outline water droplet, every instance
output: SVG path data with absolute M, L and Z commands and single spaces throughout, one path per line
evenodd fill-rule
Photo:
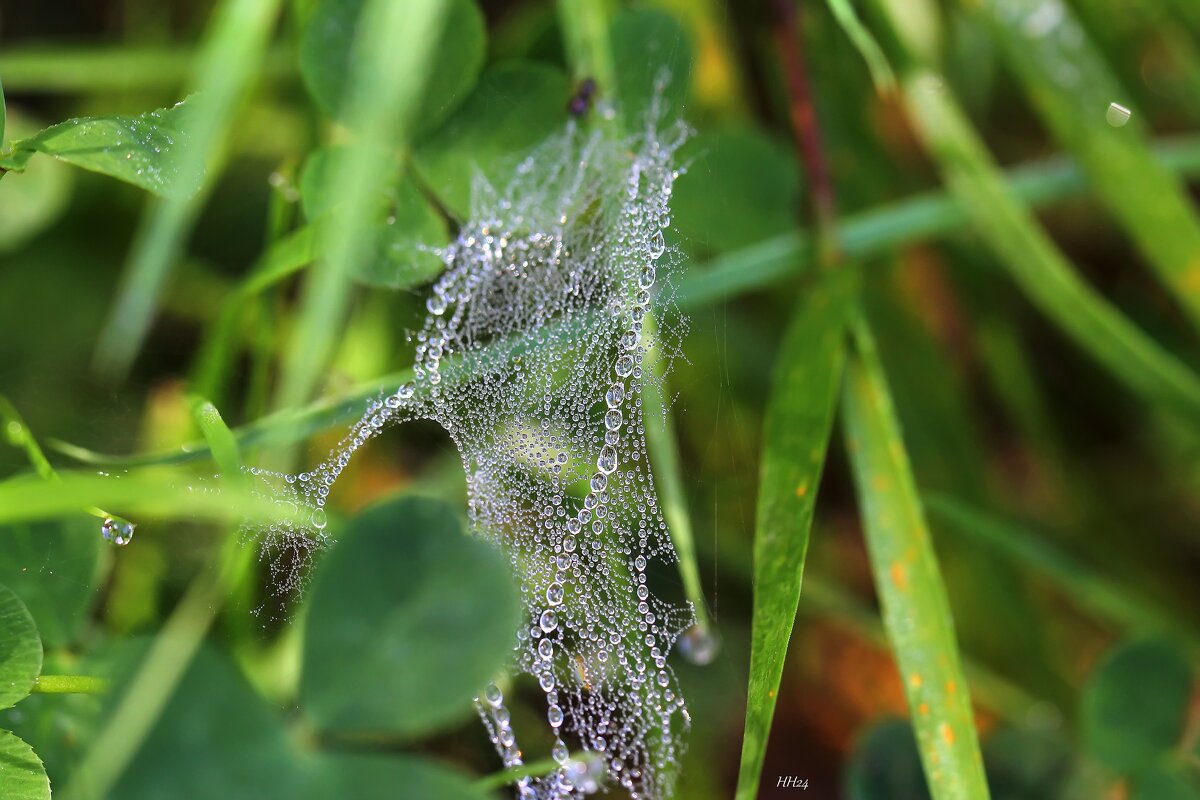
M 549 633 L 556 629 L 558 624 L 556 612 L 550 610 L 546 610 L 541 615 L 539 622 L 539 626 L 544 632 Z
M 623 383 L 614 383 L 608 390 L 606 394 L 606 403 L 611 408 L 616 408 L 623 402 L 625 395 L 625 388 Z
M 606 428 L 611 431 L 616 430 L 621 426 L 623 419 L 622 412 L 618 409 L 611 409 L 606 413 L 605 420 Z
M 561 708 L 557 705 L 549 705 L 547 712 L 547 719 L 550 725 L 556 729 L 562 725 L 563 719 L 563 713 Z
M 553 642 L 547 638 L 542 638 L 538 644 L 538 653 L 545 659 L 549 659 L 553 657 L 554 649 Z
M 562 584 L 558 582 L 553 582 L 547 589 L 546 594 L 547 602 L 552 606 L 559 606 L 563 601 L 565 592 Z
M 597 468 L 602 472 L 606 474 L 612 473 L 617 468 L 617 450 L 611 445 L 606 444 L 601 450 L 600 454 L 597 459 Z
M 602 472 L 594 474 L 590 482 L 590 486 L 593 492 L 598 493 L 603 491 L 607 486 L 608 480 L 606 474 Z
M 105 540 L 119 546 L 124 546 L 130 543 L 133 537 L 135 524 L 121 518 L 106 517 L 101 524 L 101 534 Z
M 1108 124 L 1113 127 L 1123 127 L 1131 117 L 1132 111 L 1128 108 L 1113 101 L 1108 107 L 1105 117 Z
M 430 295 L 426 302 L 426 307 L 431 314 L 440 315 L 444 314 L 447 307 L 447 302 L 444 295 L 435 291 L 434 293 Z
M 561 765 L 565 763 L 569 757 L 569 752 L 567 747 L 562 740 L 556 740 L 556 741 L 552 748 L 551 753 L 552 758 Z
M 703 666 L 711 663 L 715 658 L 719 650 L 719 644 L 717 639 L 711 631 L 698 625 L 692 625 L 680 638 L 677 645 L 678 650 L 686 659 L 695 664 Z
M 493 683 L 489 683 L 485 689 L 484 693 L 484 697 L 487 703 L 494 708 L 499 708 L 503 701 L 503 694 L 497 685 Z
M 627 377 L 632 371 L 634 366 L 634 362 L 632 357 L 628 355 L 624 355 L 616 360 L 614 367 L 614 372 L 620 377 Z

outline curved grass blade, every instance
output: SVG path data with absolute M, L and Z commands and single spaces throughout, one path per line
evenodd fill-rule
M 1004 184 L 985 147 L 938 75 L 927 70 L 914 68 L 901 82 L 905 100 L 919 133 L 939 163 L 947 183 L 974 220 L 976 227 L 1024 292 L 1059 327 L 1083 349 L 1142 398 L 1168 407 L 1185 417 L 1195 419 L 1200 409 L 1200 378 L 1127 319 L 1077 275 L 1066 258 Z
M 193 88 L 203 97 L 203 107 L 189 116 L 185 131 L 187 142 L 178 160 L 179 182 L 184 185 L 194 182 L 211 187 L 213 172 L 205 168 L 214 162 L 232 126 L 236 109 L 248 86 L 257 77 L 281 0 L 226 0 L 218 6 L 194 69 Z M 151 203 L 137 232 L 132 253 L 109 316 L 98 339 L 94 359 L 97 369 L 104 374 L 124 375 L 142 345 L 170 271 L 207 196 L 206 187 L 188 196 L 176 194 Z
M 221 472 L 222 478 L 226 483 L 240 481 L 242 464 L 236 439 L 225 423 L 216 407 L 209 401 L 197 395 L 190 395 L 188 401 L 192 415 L 205 440 L 208 444 L 213 458 Z
M 881 602 L 885 627 L 901 674 L 929 788 L 935 800 L 970 800 L 989 797 L 966 683 L 955 638 L 949 604 L 887 386 L 871 335 L 861 318 L 853 324 L 853 345 L 848 362 L 842 404 L 847 441 L 876 588 Z
M 895 76 L 887 59 L 875 38 L 863 24 L 850 0 L 827 0 L 827 4 L 838 23 L 866 63 L 876 89 L 880 93 L 890 93 L 895 87 Z
M 1131 100 L 1067 4 L 1056 0 L 986 0 L 981 3 L 963 1 L 962 6 L 975 7 L 987 18 L 1007 61 L 1048 128 L 1077 157 L 1098 196 L 1129 234 L 1196 325 L 1200 325 L 1200 223 L 1181 181 L 1157 163 L 1150 152 L 1147 128 L 1135 109 L 1130 117 Z M 1112 120 L 1107 119 L 1106 109 L 1118 108 Z
M 753 800 L 756 796 L 789 641 L 797 609 L 816 498 L 830 436 L 844 359 L 844 337 L 854 292 L 854 270 L 844 267 L 826 273 L 816 285 L 804 290 L 778 355 L 774 381 L 766 411 L 754 551 L 754 606 L 746 720 L 736 798 Z
M 700 575 L 686 493 L 683 484 L 673 418 L 664 401 L 663 392 L 666 387 L 664 362 L 660 354 L 654 361 L 654 379 L 645 383 L 642 392 L 643 411 L 648 454 L 659 493 L 662 512 L 678 558 L 678 565 L 685 596 L 693 605 L 696 617 L 696 635 L 712 642 L 713 631 Z M 657 321 L 652 313 L 643 318 L 643 340 L 653 340 L 657 334 Z

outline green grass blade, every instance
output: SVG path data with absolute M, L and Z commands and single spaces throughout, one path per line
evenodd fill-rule
M 214 460 L 220 470 L 223 481 L 227 483 L 231 481 L 236 482 L 240 480 L 242 463 L 236 439 L 213 404 L 204 398 L 197 395 L 190 395 L 187 400 L 194 420 L 210 449 Z
M 818 283 L 804 290 L 777 357 L 774 380 L 766 411 L 754 551 L 754 608 L 746 719 L 737 792 L 737 800 L 753 800 L 756 796 L 788 646 L 797 609 L 816 498 L 830 436 L 845 354 L 844 340 L 848 315 L 853 298 L 853 269 L 842 268 L 829 273 Z
M 849 261 L 862 261 L 900 247 L 960 230 L 972 223 L 967 208 L 955 196 L 944 192 L 929 192 L 841 218 L 839 225 L 839 247 Z M 677 301 L 682 307 L 695 308 L 764 287 L 809 267 L 816 254 L 806 234 L 793 231 L 720 256 L 703 268 L 689 270 L 681 279 Z M 1088 184 L 1081 170 L 1068 158 L 1054 157 L 1007 170 L 1001 175 L 1005 187 L 1016 199 L 1038 209 L 1087 190 Z M 1156 161 L 1180 176 L 1194 178 L 1200 175 L 1200 137 L 1191 136 L 1157 143 L 1153 150 Z
M 370 238 L 365 234 L 378 193 L 392 170 L 391 154 L 408 141 L 431 69 L 431 62 L 447 11 L 446 0 L 416 0 L 402 4 L 383 0 L 369 0 L 361 14 L 356 34 L 346 115 L 349 127 L 360 135 L 358 145 L 347 150 L 346 158 L 331 187 L 337 223 L 332 228 L 326 256 L 311 269 L 303 291 L 295 331 L 285 353 L 280 385 L 275 404 L 279 409 L 307 402 L 334 349 L 350 297 L 351 267 L 368 253 Z
M 926 503 L 932 515 L 947 523 L 946 530 L 979 542 L 995 552 L 1015 561 L 1054 581 L 1071 600 L 1100 618 L 1131 630 L 1145 632 L 1167 631 L 1200 650 L 1200 630 L 1194 621 L 1182 618 L 1105 575 L 1022 526 L 997 517 L 956 498 L 939 495 L 926 496 Z
M 10 479 L 0 483 L 0 525 L 59 517 L 74 513 L 83 508 L 118 508 L 142 516 L 169 518 L 193 517 L 199 519 L 236 523 L 254 520 L 274 521 L 279 514 L 272 501 L 245 490 L 223 490 L 219 493 L 193 490 L 194 476 L 180 473 L 167 473 L 157 470 L 133 472 L 117 477 L 102 476 L 91 473 L 59 472 L 57 480 Z
M 946 593 L 887 386 L 869 330 L 860 320 L 854 329 L 854 346 L 848 361 L 842 408 L 850 455 L 876 589 L 881 602 L 885 627 L 901 674 L 929 788 L 934 800 L 969 800 L 989 797 L 970 703 Z
M 0 72 L 10 90 L 43 93 L 71 93 L 128 92 L 144 90 L 175 90 L 190 78 L 197 56 L 196 50 L 189 42 L 176 45 L 152 45 L 58 46 L 38 44 L 9 46 L 0 55 Z M 295 71 L 293 56 L 281 47 L 269 52 L 263 64 L 262 75 L 267 78 L 277 78 Z
M 1009 64 L 1042 118 L 1055 135 L 1078 159 L 1099 198 L 1119 221 L 1195 323 L 1200 326 L 1200 224 L 1181 181 L 1156 162 L 1151 153 L 1147 128 L 1136 109 L 1127 120 L 1117 113 L 1118 128 L 1105 119 L 1111 102 L 1130 109 L 1133 103 L 1066 3 L 1047 4 L 1041 0 L 987 0 L 981 3 L 961 3 L 976 8 L 987 17 Z
M 887 59 L 875 38 L 863 24 L 850 0 L 827 0 L 827 4 L 838 23 L 866 63 L 877 91 L 883 93 L 892 91 L 895 86 L 895 76 Z
M 1132 323 L 1079 277 L 1069 262 L 1005 185 L 985 148 L 952 95 L 944 89 L 942 79 L 929 71 L 917 69 L 906 75 L 902 82 L 904 98 L 921 137 L 938 161 L 946 181 L 973 218 L 975 225 L 1020 287 L 1041 310 L 1083 349 L 1138 395 L 1194 419 L 1200 410 L 1200 379 Z
M 19 412 L 6 397 L 0 395 L 0 422 L 3 426 L 4 437 L 11 446 L 24 452 L 37 475 L 44 480 L 54 479 L 56 475 L 55 471 Z
M 225 0 L 216 10 L 196 64 L 192 87 L 203 99 L 204 109 L 189 116 L 186 141 L 179 163 L 179 181 L 186 183 L 203 174 L 217 157 L 231 129 L 239 102 L 258 74 L 281 0 Z M 94 362 L 100 373 L 119 376 L 127 372 L 147 333 L 170 271 L 207 196 L 206 189 L 186 197 L 172 196 L 152 203 L 136 235 L 131 256 L 109 315 L 99 337 Z M 213 177 L 210 170 L 203 183 L 211 187 Z
M 642 390 L 643 417 L 649 457 L 664 519 L 676 551 L 685 596 L 693 605 L 696 615 L 696 635 L 711 640 L 713 634 L 699 570 L 690 515 L 683 483 L 673 418 L 664 404 L 663 391 L 666 386 L 661 352 L 654 360 L 654 375 L 652 380 L 646 382 Z M 657 336 L 657 322 L 654 314 L 648 314 L 643 321 L 643 341 L 653 341 Z

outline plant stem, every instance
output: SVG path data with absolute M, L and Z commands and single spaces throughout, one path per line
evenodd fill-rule
M 97 694 L 106 692 L 109 688 L 109 682 L 105 679 L 92 676 L 64 675 L 42 675 L 37 678 L 31 691 L 35 693 L 50 694 L 66 694 L 70 693 Z
M 543 775 L 559 770 L 562 766 L 551 758 L 547 758 L 496 772 L 479 779 L 474 784 L 479 791 L 489 791 L 506 786 L 531 775 Z

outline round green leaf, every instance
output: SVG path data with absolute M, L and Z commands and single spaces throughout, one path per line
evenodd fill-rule
M 908 800 L 924 800 L 930 797 L 923 774 L 915 737 L 909 724 L 901 719 L 888 719 L 873 725 L 858 742 L 849 762 L 846 774 L 846 795 L 853 800 L 894 800 L 899 797 Z
M 1186 657 L 1172 643 L 1162 640 L 1143 640 L 1120 646 L 1109 654 L 1095 670 L 1084 689 L 1081 707 L 1081 728 L 1084 747 L 1102 763 L 1119 773 L 1131 773 L 1150 765 L 1178 742 L 1182 734 L 1192 683 L 1192 669 Z
M 668 119 L 681 114 L 690 90 L 692 50 L 687 32 L 678 20 L 666 12 L 654 10 L 635 10 L 618 14 L 613 20 L 610 31 L 617 86 L 616 97 L 621 112 L 636 126 L 644 116 L 656 94 L 661 93 L 663 111 Z M 606 87 L 599 87 L 603 98 Z
M 386 192 L 380 195 L 376 220 L 368 233 L 374 238 L 374 246 L 365 258 L 353 264 L 353 276 L 360 282 L 370 286 L 392 289 L 407 289 L 427 282 L 439 275 L 443 268 L 442 260 L 428 249 L 444 246 L 448 240 L 447 222 L 433 207 L 410 176 L 404 175 L 390 184 Z M 313 221 L 333 212 L 327 188 L 346 152 L 343 147 L 328 147 L 317 150 L 308 157 L 300 181 L 301 200 L 306 216 Z
M 163 800 L 167 798 L 289 798 L 302 796 L 307 783 L 302 756 L 287 739 L 280 715 L 255 694 L 224 656 L 202 647 L 145 742 L 110 796 L 124 800 Z
M 683 146 L 680 161 L 688 165 L 686 171 L 679 179 L 672 195 L 672 216 L 675 227 L 689 249 L 711 253 L 746 247 L 795 228 L 800 200 L 799 170 L 789 148 L 758 131 L 746 128 L 699 135 Z
M 470 210 L 472 180 L 477 173 L 494 179 L 511 171 L 513 157 L 530 149 L 564 124 L 567 118 L 566 107 L 570 93 L 568 78 L 561 70 L 542 64 L 515 61 L 496 65 L 486 70 L 472 93 L 438 133 L 415 151 L 413 161 L 419 175 L 445 207 L 464 219 Z
M 96 578 L 100 562 L 102 540 L 99 534 L 99 521 L 89 516 L 79 515 L 67 519 L 22 523 L 0 528 L 0 583 L 6 584 L 20 596 L 27 607 L 46 646 L 61 647 L 71 642 L 84 621 L 98 587 Z
M 404 736 L 425 733 L 470 711 L 472 696 L 496 674 L 510 654 L 520 616 L 520 605 L 508 562 L 498 551 L 484 542 L 465 536 L 452 509 L 441 501 L 406 496 L 371 509 L 358 516 L 318 570 L 310 596 L 301 691 L 302 705 L 322 728 L 361 731 L 390 731 Z
M 482 67 L 486 49 L 486 28 L 483 16 L 472 0 L 450 0 L 441 39 L 435 50 L 436 55 L 416 118 L 416 136 L 433 131 L 454 110 L 474 84 Z M 303 79 L 316 102 L 328 113 L 335 116 L 343 111 L 342 102 L 346 94 L 352 47 L 357 24 L 365 0 L 322 0 L 307 19 L 300 41 L 300 68 Z M 392 80 L 405 80 L 409 76 L 394 76 Z
M 41 761 L 31 747 L 15 735 L 7 731 L 0 730 L 0 794 L 7 800 L 50 800 L 50 783 Z
M 408 756 L 390 756 L 346 755 L 347 756 L 322 756 L 317 766 L 317 779 L 311 783 L 310 797 L 314 800 L 325 800 L 329 798 L 353 798 L 357 800 L 393 800 L 397 795 L 397 787 L 404 787 L 404 796 L 429 800 L 483 800 L 494 796 L 474 787 L 472 780 L 430 761 Z
M 25 606 L 15 593 L 6 586 L 0 584 L 0 709 L 10 707 L 28 695 L 41 669 L 43 655 L 42 646 L 34 620 Z

